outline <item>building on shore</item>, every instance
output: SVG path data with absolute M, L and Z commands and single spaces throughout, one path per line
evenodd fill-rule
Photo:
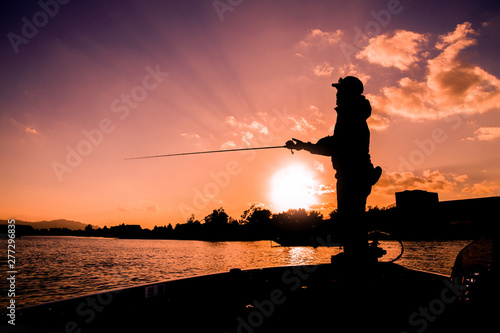
M 483 234 L 491 234 L 498 229 L 496 225 L 500 223 L 499 213 L 500 209 L 500 196 L 443 201 L 439 201 L 438 193 L 419 190 L 396 192 L 396 217 L 399 223 L 404 223 L 396 228 L 407 234 L 411 234 L 419 238 L 428 236 L 448 237 L 448 236 L 464 238 L 470 237 L 473 238 Z

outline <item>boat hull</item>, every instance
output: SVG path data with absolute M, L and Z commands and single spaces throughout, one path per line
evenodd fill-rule
M 212 332 L 302 332 L 323 331 L 326 327 L 335 332 L 356 332 L 362 330 L 390 332 L 416 332 L 425 328 L 425 332 L 447 332 L 453 325 L 458 326 L 453 332 L 468 325 L 476 327 L 478 323 L 465 321 L 460 316 L 464 310 L 457 300 L 450 280 L 445 276 L 407 269 L 395 264 L 377 263 L 366 267 L 332 264 L 280 267 L 249 270 L 234 269 L 229 272 L 161 282 L 97 293 L 22 309 L 17 311 L 15 332 L 181 332 L 207 331 Z M 2 332 L 14 328 L 2 323 Z M 427 307 L 429 316 L 422 312 Z

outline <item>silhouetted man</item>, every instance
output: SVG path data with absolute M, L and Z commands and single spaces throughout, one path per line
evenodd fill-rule
M 369 151 L 370 134 L 367 121 L 371 114 L 371 106 L 369 102 L 362 94 L 364 89 L 361 81 L 357 77 L 348 76 L 331 85 L 337 88 L 337 108 L 336 106 L 337 118 L 333 135 L 321 139 L 315 144 L 294 139 L 286 143 L 287 149 L 306 150 L 314 154 L 331 156 L 333 167 L 336 171 L 337 187 L 338 218 L 344 232 L 343 239 L 345 256 L 354 259 L 362 259 L 366 257 L 368 247 L 367 232 L 363 218 L 365 211 L 366 200 L 371 191 L 372 186 L 379 180 L 382 171 L 380 167 L 374 168 L 370 158 Z

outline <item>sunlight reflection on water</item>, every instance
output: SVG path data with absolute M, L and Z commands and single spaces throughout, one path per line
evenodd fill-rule
M 70 237 L 28 236 L 16 240 L 17 252 L 16 262 L 18 273 L 16 283 L 17 292 L 16 296 L 17 304 L 22 307 L 103 290 L 184 277 L 228 271 L 232 268 L 248 269 L 275 266 L 329 263 L 331 256 L 340 252 L 339 248 L 285 247 L 272 247 L 270 241 L 244 242 L 215 242 L 168 240 L 135 240 L 100 238 Z M 470 241 L 434 241 L 430 242 L 405 242 L 405 255 L 397 263 L 403 266 L 449 275 L 456 255 Z M 389 252 L 382 260 L 387 261 L 396 257 L 400 251 L 399 243 L 392 241 L 381 241 L 381 245 Z M 0 286 L 2 294 L 6 293 L 7 282 L 2 279 Z M 6 271 L 6 260 L 1 258 L 0 270 Z M 0 306 L 4 306 L 5 300 L 1 299 Z

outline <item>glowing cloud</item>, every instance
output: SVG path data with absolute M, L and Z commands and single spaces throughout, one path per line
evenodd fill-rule
M 309 31 L 303 40 L 298 44 L 303 47 L 308 47 L 312 45 L 319 45 L 323 44 L 325 45 L 338 43 L 340 40 L 343 32 L 339 29 L 335 31 L 331 32 L 323 31 L 319 29 L 314 29 Z
M 313 71 L 314 75 L 321 77 L 324 76 L 330 76 L 332 73 L 334 69 L 334 67 L 330 66 L 328 62 L 325 61 L 322 65 L 318 65 L 314 67 Z
M 35 135 L 39 133 L 35 130 L 37 129 L 27 128 L 29 127 L 25 128 L 25 132 L 31 134 L 35 134 Z
M 466 138 L 469 140 L 474 140 L 485 141 L 492 140 L 498 138 L 500 138 L 500 127 L 481 127 L 474 131 L 474 137 L 472 137 Z
M 419 56 L 422 51 L 422 46 L 428 39 L 426 35 L 403 30 L 399 30 L 390 35 L 389 33 L 377 36 L 369 40 L 369 44 L 360 52 L 355 56 L 359 59 L 364 59 L 372 63 L 378 64 L 384 67 L 396 67 L 403 71 L 408 69 L 420 60 Z
M 500 186 L 496 185 L 495 182 L 482 181 L 481 183 L 476 183 L 471 186 L 464 188 L 462 192 L 471 194 L 476 195 L 491 195 L 495 193 L 495 191 L 500 189 Z
M 445 118 L 451 115 L 463 113 L 472 114 L 483 113 L 491 109 L 500 108 L 500 80 L 479 67 L 467 62 L 460 55 L 460 51 L 477 43 L 474 37 L 477 33 L 471 27 L 470 23 L 466 22 L 457 26 L 454 32 L 440 36 L 435 48 L 441 51 L 439 55 L 427 61 L 427 73 L 424 82 L 406 77 L 399 80 L 397 86 L 382 88 L 382 95 L 370 96 L 374 109 L 379 111 L 402 116 L 416 120 Z M 401 64 L 400 69 L 406 67 Z
M 441 193 L 453 191 L 456 187 L 456 176 L 447 174 L 446 175 L 437 170 L 433 171 L 425 170 L 421 176 L 417 176 L 412 172 L 396 172 L 384 174 L 373 189 L 374 193 L 386 194 L 392 196 L 396 192 L 407 190 L 416 190 L 437 191 Z

